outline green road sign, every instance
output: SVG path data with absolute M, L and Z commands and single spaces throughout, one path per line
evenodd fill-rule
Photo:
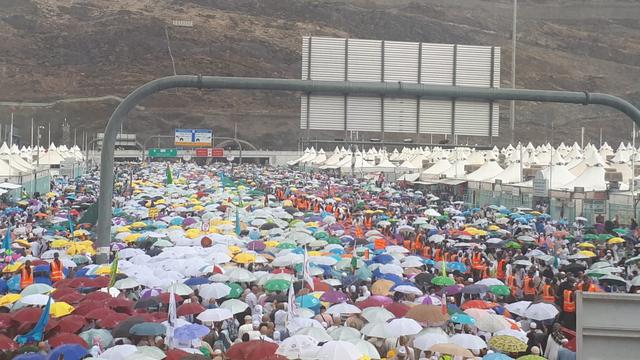
M 177 149 L 173 148 L 150 148 L 148 152 L 148 156 L 151 157 L 168 158 L 173 157 L 177 157 Z

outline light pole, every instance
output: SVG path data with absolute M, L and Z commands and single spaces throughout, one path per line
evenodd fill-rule
M 45 128 L 44 127 L 44 126 L 39 125 L 37 129 L 37 141 L 36 152 L 37 150 L 36 159 L 36 165 L 34 173 L 34 188 L 33 193 L 37 192 L 37 184 L 38 174 L 40 162 L 40 141 L 41 137 L 40 130 Z
M 513 5 L 512 32 L 512 61 L 511 78 L 512 88 L 515 89 L 516 87 L 516 56 L 517 34 L 517 0 L 514 0 Z M 510 117 L 511 139 L 511 143 L 513 144 L 515 140 L 515 101 L 511 99 L 510 104 Z

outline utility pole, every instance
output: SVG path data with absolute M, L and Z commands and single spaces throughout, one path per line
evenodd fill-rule
M 12 147 L 13 143 L 13 134 L 14 118 L 14 114 L 12 111 L 11 115 L 10 132 L 9 146 Z
M 51 120 L 49 120 L 48 125 L 48 146 L 52 145 L 51 144 Z
M 30 147 L 33 148 L 34 142 L 34 119 L 32 116 L 31 121 L 31 134 L 30 143 Z
M 513 5 L 512 32 L 512 63 L 511 76 L 512 88 L 515 89 L 516 87 L 516 57 L 517 35 L 517 0 L 513 0 Z M 510 117 L 511 139 L 511 143 L 513 144 L 515 140 L 515 101 L 511 99 L 510 104 Z

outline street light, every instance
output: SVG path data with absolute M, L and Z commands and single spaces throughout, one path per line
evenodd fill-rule
M 36 152 L 37 150 L 36 166 L 34 172 L 34 188 L 33 193 L 37 193 L 37 175 L 39 170 L 40 160 L 40 141 L 41 137 L 40 130 L 44 130 L 45 126 L 38 126 L 37 131 L 37 143 Z

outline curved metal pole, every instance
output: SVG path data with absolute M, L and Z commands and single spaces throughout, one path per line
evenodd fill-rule
M 218 145 L 219 146 L 225 146 L 222 144 L 225 144 L 231 141 L 235 142 L 239 149 L 239 164 L 242 164 L 242 154 L 243 148 L 241 142 L 243 142 L 243 141 L 236 138 L 219 137 L 216 139 L 223 139 L 225 140 Z
M 636 124 L 640 125 L 640 111 L 627 101 L 612 95 L 583 92 L 468 87 L 380 82 L 355 82 L 254 78 L 244 78 L 186 75 L 175 75 L 154 80 L 136 89 L 121 102 L 111 116 L 105 129 L 101 157 L 99 212 L 97 231 L 97 263 L 108 263 L 112 206 L 114 172 L 113 163 L 116 135 L 125 117 L 137 104 L 150 95 L 163 90 L 173 88 L 190 88 L 296 91 L 311 93 L 381 95 L 400 97 L 419 97 L 439 99 L 496 100 L 511 100 L 584 104 L 597 104 L 612 107 L 628 115 Z

